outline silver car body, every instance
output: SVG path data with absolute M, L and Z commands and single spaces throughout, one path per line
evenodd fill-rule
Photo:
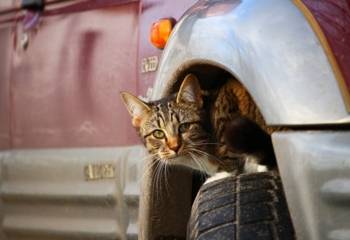
M 321 43 L 302 13 L 291 0 L 221 0 L 217 1 L 200 1 L 189 10 L 177 24 L 164 51 L 151 98 L 157 99 L 170 93 L 181 76 L 192 67 L 199 64 L 209 64 L 228 71 L 244 85 L 255 101 L 269 125 L 285 126 L 332 125 L 338 126 L 350 123 L 350 116 L 346 108 L 339 86 Z M 296 131 L 275 132 L 272 136 L 281 174 L 298 239 L 348 239 L 350 224 L 346 216 L 350 214 L 346 206 L 349 201 L 350 191 L 348 184 L 350 176 L 350 131 L 338 130 L 323 131 Z
M 178 24 L 164 51 L 154 88 L 153 97 L 155 99 L 167 94 L 176 80 L 179 73 L 192 65 L 204 62 L 215 65 L 228 71 L 238 79 L 248 90 L 254 99 L 268 124 L 275 125 L 293 125 L 350 123 L 350 116 L 346 109 L 337 81 L 320 42 L 301 11 L 289 0 L 223 0 L 219 1 L 201 1 L 188 11 Z

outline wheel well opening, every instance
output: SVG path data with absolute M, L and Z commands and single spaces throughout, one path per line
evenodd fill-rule
M 233 78 L 232 74 L 222 68 L 213 65 L 207 64 L 197 64 L 192 66 L 191 66 L 177 73 L 175 84 L 171 87 L 170 92 L 170 93 L 174 93 L 177 92 L 182 82 L 186 75 L 191 73 L 197 76 L 197 77 L 200 81 L 201 88 L 204 90 L 211 90 L 216 89 L 223 85 L 228 79 L 232 79 Z
M 170 87 L 169 93 L 173 93 L 177 92 L 182 82 L 186 75 L 191 73 L 197 76 L 198 80 L 199 79 L 202 90 L 210 91 L 219 89 L 222 86 L 228 81 L 234 81 L 237 83 L 237 87 L 242 89 L 248 97 L 244 98 L 240 104 L 245 107 L 246 106 L 254 110 L 249 113 L 247 117 L 254 121 L 263 129 L 269 134 L 273 133 L 276 129 L 272 127 L 267 126 L 266 122 L 258 107 L 253 98 L 245 87 L 234 74 L 228 71 L 221 67 L 206 63 L 199 63 L 188 67 L 183 69 L 176 74 L 176 80 L 174 84 Z
M 175 228 L 181 228 L 181 223 L 186 222 L 190 214 L 191 206 L 200 187 L 203 183 L 205 179 L 202 174 L 195 170 L 188 171 L 181 168 L 176 168 L 174 167 L 168 176 L 167 183 L 171 190 L 171 195 L 162 192 L 162 197 L 157 199 L 157 195 L 152 195 L 151 207 L 152 215 L 157 216 L 157 224 L 153 224 L 154 228 L 150 229 L 154 236 L 161 236 L 169 233 L 165 231 L 170 227 Z M 210 91 L 219 89 L 222 86 L 229 81 L 234 81 L 238 83 L 237 86 L 242 88 L 249 94 L 243 85 L 232 73 L 219 66 L 216 66 L 212 64 L 204 63 L 184 67 L 178 70 L 171 79 L 175 83 L 168 87 L 166 94 L 170 94 L 175 93 L 179 90 L 180 86 L 186 75 L 192 73 L 199 79 L 202 90 Z M 251 106 L 257 106 L 251 97 L 251 101 L 246 104 Z M 257 122 L 261 127 L 266 126 L 265 122 L 260 120 L 260 122 Z M 173 206 L 172 208 L 168 207 L 170 202 Z M 258 107 L 252 108 L 258 111 Z M 166 208 L 159 206 L 167 206 Z M 183 234 L 185 235 L 185 229 Z

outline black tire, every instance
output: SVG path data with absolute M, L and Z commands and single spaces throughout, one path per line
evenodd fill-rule
M 188 227 L 187 239 L 196 240 L 292 240 L 296 239 L 283 191 L 280 178 L 271 172 L 259 173 L 245 174 L 235 177 L 229 177 L 206 184 L 201 187 L 194 202 Z

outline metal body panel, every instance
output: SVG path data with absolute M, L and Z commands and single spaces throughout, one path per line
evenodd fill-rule
M 272 136 L 279 167 L 288 203 L 298 239 L 303 240 L 326 240 L 333 239 L 341 240 L 349 239 L 350 227 L 349 217 L 350 213 L 349 207 L 350 197 L 350 132 L 320 131 L 306 131 L 304 132 L 294 132 L 274 133 Z
M 191 66 L 203 63 L 208 63 L 224 69 L 233 74 L 249 91 L 262 113 L 267 123 L 273 125 L 337 124 L 338 123 L 350 123 L 350 117 L 346 110 L 340 90 L 326 55 L 317 37 L 303 15 L 292 1 L 268 0 L 223 0 L 219 1 L 200 1 L 188 11 L 177 25 L 164 51 L 153 91 L 152 99 L 157 99 L 167 94 L 178 79 L 177 78 L 181 73 Z
M 12 44 L 10 36 L 11 36 L 11 30 L 7 28 L 0 28 L 0 43 L 1 41 L 0 48 L 0 79 L 0 113 L 1 111 L 0 118 L 0 149 L 5 147 L 5 149 L 10 147 L 10 120 L 11 122 L 10 115 L 10 93 L 9 89 L 10 83 L 10 75 L 11 51 L 11 44 Z
M 2 32 L 0 48 L 6 50 L 6 54 L 0 56 L 1 65 L 6 71 L 0 73 L 0 111 L 6 115 L 0 115 L 0 136 L 4 136 L 4 141 L 0 140 L 0 149 L 10 149 L 0 153 L 0 239 L 36 239 L 136 239 L 138 234 L 145 239 L 152 235 L 184 236 L 192 199 L 191 172 L 174 170 L 168 180 L 175 186 L 160 204 L 154 201 L 153 171 L 146 177 L 144 194 L 141 198 L 142 208 L 141 224 L 137 223 L 139 200 L 139 192 L 136 181 L 141 179 L 140 169 L 144 155 L 139 147 L 97 148 L 93 147 L 130 145 L 140 141 L 131 126 L 129 115 L 120 102 L 119 90 L 142 94 L 153 84 L 154 72 L 141 73 L 141 58 L 160 55 L 161 51 L 154 48 L 148 41 L 149 28 L 153 21 L 166 17 L 178 18 L 195 0 L 172 1 L 146 0 L 142 1 L 128 0 L 78 0 L 47 7 L 37 26 L 27 32 L 23 31 L 22 21 L 26 11 L 1 17 L 0 22 Z M 117 178 L 86 181 L 84 173 L 87 164 L 113 164 Z M 21 40 L 26 32 L 29 36 L 28 48 L 22 48 Z M 161 204 L 162 210 L 155 215 L 151 215 Z
M 149 40 L 150 36 L 150 29 L 153 23 L 161 18 L 166 18 L 170 17 L 176 20 L 179 20 L 181 16 L 196 0 L 179 0 L 175 1 L 167 0 L 142 0 L 140 12 L 139 25 L 139 46 L 138 61 L 139 83 L 137 93 L 144 96 L 150 95 L 152 86 L 153 86 L 156 73 L 155 71 L 149 72 L 142 72 L 142 60 L 146 58 L 153 57 L 158 57 L 158 62 L 163 51 L 153 46 Z
M 304 3 L 313 14 L 313 15 L 320 25 L 327 39 L 341 70 L 342 70 L 346 90 L 350 95 L 350 67 L 349 69 L 350 62 L 350 2 L 346 0 L 337 1 L 327 0 L 321 2 L 316 0 L 303 0 Z
M 1 162 L 0 188 L 2 205 L 1 212 L 2 223 L 0 227 L 0 232 L 5 234 L 4 240 L 20 239 L 24 236 L 29 239 L 137 239 L 138 230 L 137 226 L 139 191 L 139 182 L 143 173 L 143 162 L 139 160 L 144 156 L 144 146 L 131 146 L 133 147 L 76 149 L 64 150 L 21 150 L 1 152 L 0 157 Z M 85 167 L 90 164 L 111 164 L 114 168 L 115 172 L 112 178 L 91 180 L 86 180 Z
M 56 9 L 49 9 L 35 30 L 27 31 L 29 42 L 26 50 L 22 49 L 20 41 L 24 33 L 20 21 L 13 27 L 8 30 L 12 33 L 5 36 L 4 42 L 11 42 L 6 47 L 9 54 L 1 57 L 1 61 L 6 62 L 8 75 L 1 74 L 0 83 L 6 87 L 1 90 L 1 98 L 6 98 L 0 105 L 6 114 L 0 117 L 2 122 L 10 121 L 4 128 L 11 133 L 6 142 L 0 145 L 1 149 L 12 148 L 38 148 L 116 146 L 135 144 L 139 142 L 138 138 L 130 123 L 130 118 L 119 97 L 119 91 L 127 90 L 132 92 L 136 91 L 137 81 L 137 63 L 138 25 L 139 3 L 122 4 L 106 0 L 104 1 L 94 1 L 94 4 L 82 3 L 75 3 Z
M 0 76 L 1 92 L 0 110 L 4 113 L 0 117 L 0 149 L 21 148 L 83 147 L 125 145 L 139 143 L 138 137 L 131 126 L 128 114 L 120 100 L 119 91 L 128 91 L 145 96 L 149 87 L 153 85 L 155 72 L 141 73 L 141 63 L 143 58 L 160 56 L 161 51 L 152 46 L 149 40 L 149 30 L 152 23 L 160 18 L 171 17 L 178 19 L 195 0 L 184 0 L 179 2 L 151 0 L 138 1 L 132 0 L 88 0 L 86 1 L 70 1 L 47 8 L 42 15 L 37 27 L 26 32 L 29 36 L 28 49 L 22 50 L 21 43 L 24 33 L 22 23 L 24 13 L 11 16 L 12 21 L 1 25 L 1 47 L 4 51 L 0 58 L 2 71 Z M 7 4 L 3 8 L 11 6 Z

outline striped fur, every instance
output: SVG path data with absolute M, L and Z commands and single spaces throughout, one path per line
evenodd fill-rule
M 236 129 L 231 127 L 230 123 L 237 122 L 238 119 L 249 127 L 253 122 L 247 119 L 255 120 L 263 122 L 262 118 L 256 107 L 246 103 L 252 102 L 249 95 L 241 85 L 235 81 L 229 81 L 221 87 L 218 91 L 214 91 L 209 94 L 203 94 L 200 88 L 199 83 L 195 76 L 191 74 L 185 78 L 178 93 L 162 99 L 158 101 L 146 103 L 139 99 L 127 93 L 122 93 L 122 97 L 133 119 L 133 125 L 138 129 L 140 136 L 149 152 L 153 158 L 167 164 L 183 165 L 203 171 L 211 175 L 219 171 L 235 172 L 238 173 L 244 171 L 247 154 L 236 149 L 236 144 L 227 144 L 227 132 L 237 132 Z M 259 159 L 255 162 L 259 165 Z

